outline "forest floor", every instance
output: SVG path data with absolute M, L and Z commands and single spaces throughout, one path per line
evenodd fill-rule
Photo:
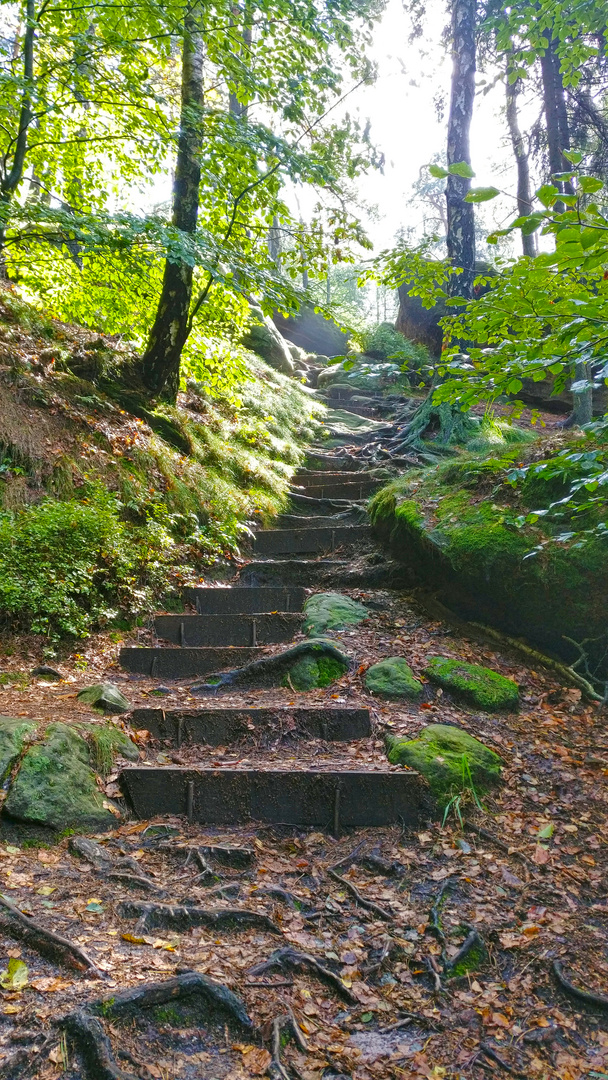
M 560 987 L 554 965 L 576 987 L 600 995 L 608 985 L 608 877 L 606 782 L 608 753 L 605 710 L 584 704 L 579 690 L 562 687 L 554 673 L 530 669 L 520 655 L 427 615 L 421 597 L 380 590 L 346 590 L 370 606 L 369 620 L 339 638 L 357 660 L 354 672 L 326 689 L 287 697 L 284 690 L 241 691 L 213 698 L 218 705 L 361 704 L 372 709 L 374 736 L 330 751 L 333 765 L 388 768 L 382 741 L 385 731 L 412 736 L 428 722 L 456 723 L 498 751 L 504 762 L 504 784 L 478 808 L 472 799 L 462 807 L 464 829 L 454 812 L 417 827 L 357 830 L 336 840 L 321 832 L 287 826 L 215 828 L 184 824 L 183 819 L 123 823 L 112 833 L 96 837 L 109 862 L 97 867 L 71 849 L 69 840 L 4 829 L 0 845 L 0 891 L 22 911 L 86 951 L 94 966 L 82 972 L 48 957 L 2 930 L 0 948 L 0 1075 L 72 1080 L 82 1075 L 62 1033 L 60 1018 L 94 1000 L 113 1001 L 123 991 L 194 969 L 222 983 L 241 997 L 254 1026 L 250 1031 L 219 1019 L 189 1021 L 182 1010 L 148 1005 L 107 1026 L 120 1069 L 89 1076 L 237 1080 L 266 1073 L 280 1077 L 273 1055 L 273 1020 L 296 1018 L 299 1041 L 274 1041 L 288 1075 L 303 1080 L 337 1077 L 440 1077 L 474 1080 L 489 1075 L 571 1080 L 608 1075 L 608 996 L 587 1002 Z M 518 714 L 483 714 L 459 705 L 427 683 L 421 704 L 380 704 L 364 691 L 362 677 L 370 662 L 402 653 L 418 675 L 432 654 L 478 661 L 514 678 L 522 690 Z M 48 719 L 91 720 L 91 713 L 75 698 L 77 688 L 103 677 L 117 681 L 134 706 L 197 707 L 186 683 L 160 695 L 157 683 L 120 675 L 115 662 L 116 642 L 98 637 L 63 669 L 67 678 L 58 685 L 23 679 L 0 689 L 0 712 Z M 238 766 L 258 762 L 323 766 L 327 743 L 300 742 L 286 729 L 267 744 L 251 739 L 230 747 L 170 749 L 139 734 L 142 760 Z M 192 927 L 162 913 L 144 928 L 123 904 L 143 898 L 156 903 L 256 912 L 269 918 L 252 927 L 226 916 L 226 926 Z M 212 874 L 204 875 L 191 850 L 211 845 L 246 848 L 246 867 L 230 868 L 211 858 Z M 449 962 L 473 929 L 481 940 L 473 969 L 446 978 Z M 296 970 L 287 958 L 258 975 L 254 968 L 285 946 L 315 958 L 334 978 L 300 961 Z M 143 887 L 111 874 L 111 862 L 129 855 L 149 884 Z M 328 871 L 346 859 L 338 874 L 357 889 L 366 905 Z M 17 652 L 2 665 L 7 671 L 29 660 Z M 111 774 L 107 790 L 114 795 L 116 776 Z

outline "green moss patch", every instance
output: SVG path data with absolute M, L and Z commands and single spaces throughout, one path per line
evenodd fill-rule
M 139 751 L 137 747 L 128 737 L 125 733 L 111 723 L 85 725 L 82 730 L 88 742 L 92 765 L 97 772 L 104 776 L 108 775 L 112 770 L 116 756 L 120 756 L 132 761 L 139 761 Z
M 368 670 L 365 677 L 365 686 L 369 692 L 385 698 L 397 700 L 402 699 L 416 700 L 422 695 L 423 689 L 422 685 L 414 675 L 406 660 L 400 657 L 389 657 L 371 666 Z
M 297 691 L 307 691 L 328 686 L 344 675 L 348 667 L 334 657 L 325 655 L 315 656 L 310 654 L 301 656 L 285 674 L 282 681 L 282 686 L 289 686 Z
M 97 786 L 95 774 L 91 768 L 89 748 L 84 738 L 73 728 L 61 723 L 54 723 L 48 727 L 43 741 L 30 747 L 25 754 L 4 806 L 5 812 L 11 817 L 24 822 L 42 824 L 59 831 L 71 825 L 94 830 L 110 829 L 116 825 L 116 818 L 104 805 L 104 799 Z
M 433 657 L 428 661 L 425 672 L 429 679 L 462 700 L 486 711 L 511 710 L 517 709 L 519 702 L 519 691 L 517 685 L 511 680 L 488 668 L 454 659 L 442 657 Z
M 358 624 L 368 616 L 368 610 L 360 603 L 340 593 L 320 593 L 312 596 L 307 600 L 304 609 L 305 614 L 304 633 L 316 637 L 320 636 L 329 631 L 343 629 L 348 626 Z
M 30 734 L 34 731 L 35 725 L 26 720 L 10 717 L 0 716 L 0 782 L 4 781 L 9 774 L 12 767 L 22 752 Z
M 444 805 L 455 795 L 468 789 L 481 793 L 500 781 L 502 763 L 497 754 L 478 740 L 458 728 L 447 725 L 435 724 L 424 728 L 415 740 L 406 740 L 387 734 L 386 741 L 388 759 L 393 764 L 400 764 L 416 770 L 426 778 L 433 794 Z

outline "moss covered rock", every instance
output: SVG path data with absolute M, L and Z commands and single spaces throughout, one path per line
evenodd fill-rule
M 109 829 L 117 824 L 114 815 L 104 805 L 105 801 L 97 786 L 95 774 L 91 768 L 89 748 L 86 741 L 74 728 L 58 722 L 48 727 L 43 741 L 33 745 L 27 750 L 4 805 L 5 812 L 17 820 L 45 825 L 58 831 L 72 825 L 97 830 Z
M 315 594 L 306 601 L 304 608 L 305 615 L 304 632 L 315 637 L 319 637 L 328 631 L 343 629 L 348 626 L 358 624 L 368 616 L 368 610 L 360 603 L 342 594 L 333 592 Z
M 298 691 L 306 691 L 326 687 L 341 677 L 347 670 L 346 666 L 337 659 L 331 656 L 323 655 L 316 657 L 312 655 L 303 655 L 285 674 L 282 681 L 282 685 L 290 687 Z
M 401 739 L 390 734 L 386 738 L 387 755 L 390 763 L 405 765 L 419 772 L 426 778 L 435 797 L 444 804 L 456 794 L 468 789 L 480 793 L 499 782 L 501 774 L 501 761 L 497 754 L 478 740 L 458 728 L 447 725 L 433 724 L 423 729 L 415 740 Z
M 0 716 L 0 782 L 5 780 L 14 764 L 23 750 L 29 735 L 35 730 L 35 725 L 28 721 L 23 719 L 4 716 Z
M 425 673 L 431 681 L 448 690 L 456 697 L 486 711 L 496 711 L 506 709 L 517 709 L 519 702 L 519 691 L 517 685 L 511 680 L 488 668 L 445 657 L 434 657 L 429 660 L 425 669 Z
M 572 662 L 579 655 L 566 638 L 578 641 L 597 637 L 598 643 L 589 645 L 591 663 L 601 664 L 608 602 L 608 564 L 605 535 L 591 533 L 583 545 L 573 540 L 553 543 L 551 537 L 570 528 L 570 518 L 540 517 L 536 523 L 521 524 L 521 515 L 546 507 L 564 492 L 549 482 L 524 482 L 517 498 L 509 479 L 525 453 L 520 446 L 501 445 L 500 457 L 468 458 L 429 469 L 413 470 L 374 494 L 368 510 L 375 533 L 407 569 L 414 584 L 427 583 L 437 590 L 442 601 L 464 618 L 488 623 L 529 641 Z M 597 515 L 606 518 L 606 502 L 597 504 Z M 574 532 L 582 527 L 579 518 L 571 521 Z
M 368 670 L 365 677 L 365 686 L 368 691 L 388 699 L 405 699 L 416 700 L 421 696 L 423 689 L 422 685 L 415 676 L 404 658 L 398 657 L 389 657 L 371 666 Z
M 115 758 L 119 756 L 131 761 L 139 760 L 139 752 L 138 748 L 127 735 L 112 723 L 82 725 L 82 733 L 87 738 L 92 765 L 97 772 L 104 776 L 111 772 L 113 767 Z
M 81 689 L 78 693 L 78 700 L 93 706 L 96 710 L 111 714 L 125 713 L 131 709 L 131 705 L 116 685 L 111 683 L 100 683 Z

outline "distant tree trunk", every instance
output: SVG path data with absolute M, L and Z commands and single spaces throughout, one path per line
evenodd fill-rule
M 565 93 L 559 58 L 556 51 L 556 42 L 550 36 L 548 46 L 540 59 L 543 89 L 543 95 L 550 169 L 551 175 L 569 170 L 569 163 L 563 156 L 563 151 L 569 149 L 570 145 L 569 127 L 567 114 Z M 571 193 L 573 189 L 571 184 L 554 181 L 561 192 Z M 555 204 L 555 212 L 562 213 L 565 208 L 561 201 Z
M 232 27 L 238 27 L 241 17 L 243 21 L 242 31 L 237 46 L 234 50 L 235 55 L 245 54 L 245 64 L 249 59 L 248 54 L 251 48 L 252 40 L 252 19 L 251 4 L 246 1 L 244 10 L 242 14 L 238 4 L 234 3 L 232 7 L 233 17 Z M 240 100 L 234 92 L 229 92 L 229 111 L 231 115 L 247 119 L 248 105 Z
M 452 15 L 452 54 L 453 60 L 447 146 L 447 158 L 448 166 L 461 162 L 470 163 L 470 129 L 473 111 L 475 90 L 476 48 L 475 34 L 476 24 L 476 0 L 453 0 Z M 452 266 L 461 268 L 463 273 L 450 279 L 450 290 L 452 294 L 472 298 L 475 267 L 474 205 L 463 201 L 470 188 L 470 178 L 450 175 L 447 180 L 446 194 L 447 208 L 447 251 Z
M 32 97 L 34 73 L 34 50 L 36 18 L 35 0 L 27 0 L 25 16 L 25 29 L 23 41 L 23 85 L 17 133 L 12 143 L 12 160 L 9 167 L 8 156 L 4 160 L 0 174 L 0 279 L 8 279 L 5 256 L 6 232 L 11 201 L 23 178 L 28 142 L 29 127 L 33 119 L 32 104 Z
M 198 18 L 191 11 L 185 18 L 183 38 L 180 128 L 173 192 L 173 224 L 186 235 L 193 235 L 196 229 L 199 205 L 200 155 L 202 144 L 202 109 L 204 88 L 203 71 L 203 38 Z M 184 260 L 172 261 L 166 258 L 161 293 L 154 322 L 143 359 L 143 378 L 146 385 L 153 393 L 169 401 L 175 401 L 179 388 L 180 366 L 182 352 L 189 333 L 189 314 L 193 282 L 193 266 Z
M 517 168 L 517 196 L 518 216 L 530 215 L 532 208 L 528 155 L 518 121 L 517 96 L 521 85 L 519 80 L 514 83 L 509 83 L 510 63 L 507 67 L 506 90 L 506 115 Z M 537 253 L 537 246 L 535 234 L 522 234 L 523 256 L 535 257 Z
M 580 361 L 575 366 L 575 377 L 574 381 L 580 381 L 587 380 L 589 383 L 588 387 L 581 392 L 577 393 L 573 393 L 573 410 L 568 422 L 568 426 L 572 426 L 581 427 L 592 422 L 593 414 L 593 391 L 587 362 Z

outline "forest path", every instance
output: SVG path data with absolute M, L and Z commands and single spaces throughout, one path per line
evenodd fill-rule
M 608 1065 L 605 997 L 594 1002 L 575 996 L 567 984 L 599 994 L 608 986 L 605 927 L 608 911 L 605 717 L 549 673 L 531 671 L 518 654 L 497 648 L 465 629 L 430 617 L 417 598 L 396 588 L 395 569 L 359 531 L 352 549 L 327 550 L 327 531 L 365 528 L 359 501 L 327 499 L 326 469 L 360 473 L 338 445 L 310 459 L 317 495 L 296 489 L 293 513 L 261 539 L 272 546 L 241 569 L 237 586 L 191 592 L 192 611 L 160 624 L 186 645 L 156 647 L 154 655 L 210 650 L 258 650 L 274 656 L 289 644 L 307 591 L 330 587 L 366 605 L 369 618 L 332 638 L 355 659 L 348 673 L 328 686 L 299 693 L 288 687 L 224 688 L 203 697 L 193 692 L 193 680 L 218 669 L 211 664 L 165 686 L 151 671 L 128 679 L 143 758 L 133 773 L 148 774 L 150 799 L 172 788 L 175 772 L 184 780 L 174 812 L 128 822 L 90 842 L 74 836 L 52 847 L 0 846 L 1 889 L 42 933 L 0 903 L 0 931 L 6 972 L 0 992 L 0 1074 L 4 1077 L 129 1080 L 240 1080 L 264 1074 L 275 1080 L 322 1080 L 417 1077 L 476 1080 L 491 1073 L 563 1080 L 603 1077 Z M 494 748 L 504 760 L 504 784 L 477 808 L 472 798 L 462 806 L 466 827 L 451 813 L 445 822 L 425 813 L 415 825 L 397 821 L 352 829 L 344 819 L 351 802 L 340 794 L 336 819 L 335 784 L 347 776 L 404 777 L 404 771 L 387 765 L 382 739 L 386 731 L 412 737 L 430 721 L 455 724 Z M 367 665 L 390 655 L 404 655 L 417 675 L 433 654 L 486 664 L 520 684 L 521 708 L 517 713 L 489 714 L 463 706 L 426 683 L 420 702 L 378 702 L 364 688 Z M 310 827 L 273 813 L 282 800 L 279 783 L 313 775 L 329 779 L 321 822 Z M 266 776 L 267 822 L 243 820 L 252 786 L 207 803 L 222 819 L 202 823 L 204 776 L 250 777 L 252 772 Z M 204 620 L 222 633 L 256 634 L 254 643 L 188 645 Z M 59 934 L 85 953 L 85 962 L 44 936 L 45 929 Z M 358 803 L 372 817 L 384 804 L 368 789 Z M 26 965 L 27 985 L 19 985 L 19 963 Z M 260 634 L 275 636 L 274 644 L 258 644 Z

